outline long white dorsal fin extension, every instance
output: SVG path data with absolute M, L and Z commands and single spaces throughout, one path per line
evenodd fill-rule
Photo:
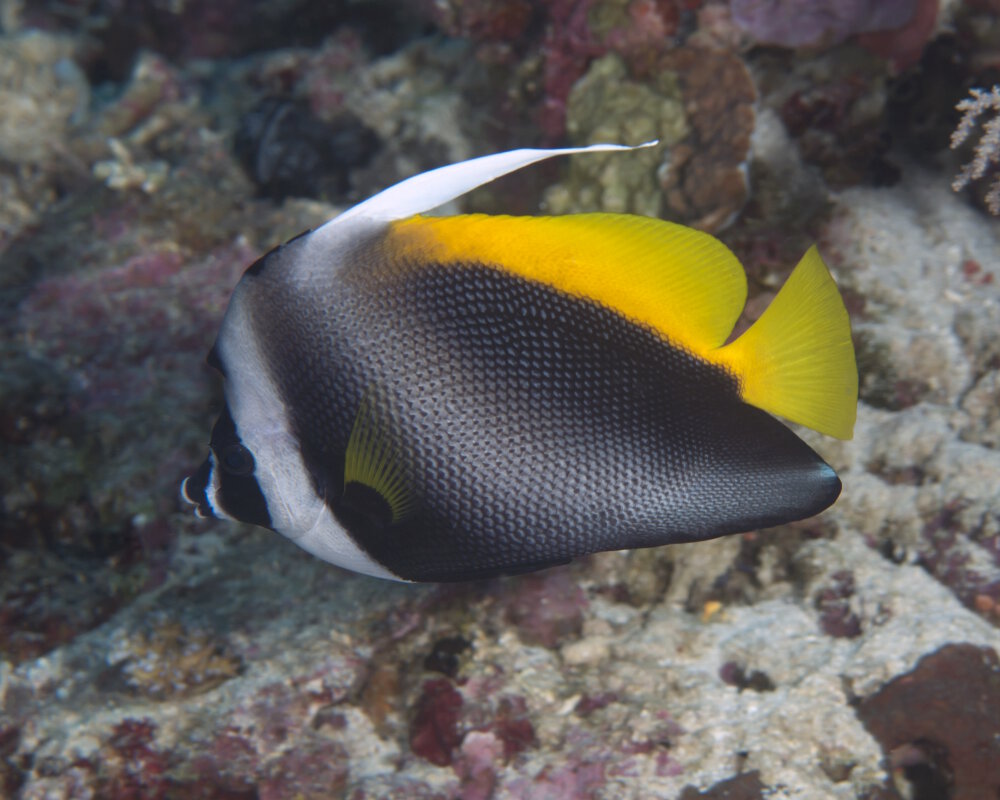
M 431 210 L 459 197 L 476 188 L 524 167 L 556 156 L 609 151 L 625 151 L 656 146 L 658 139 L 634 146 L 611 144 L 596 144 L 580 147 L 549 149 L 521 149 L 494 154 L 448 165 L 413 176 L 390 187 L 342 213 L 315 230 L 312 236 L 322 238 L 326 232 L 332 233 L 345 222 L 361 219 L 374 223 L 387 223 Z

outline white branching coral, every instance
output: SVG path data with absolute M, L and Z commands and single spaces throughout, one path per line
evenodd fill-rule
M 975 146 L 972 160 L 964 166 L 951 185 L 956 192 L 962 190 L 971 182 L 982 178 L 992 164 L 1000 165 L 1000 85 L 994 85 L 990 91 L 974 88 L 970 90 L 971 96 L 961 101 L 956 107 L 963 115 L 961 120 L 951 139 L 951 149 L 957 148 L 969 138 L 981 115 L 991 113 L 992 117 L 983 123 L 983 134 Z M 993 180 L 985 198 L 987 206 L 993 214 L 1000 215 L 1000 175 Z

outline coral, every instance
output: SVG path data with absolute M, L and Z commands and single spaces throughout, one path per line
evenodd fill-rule
M 897 73 L 915 64 L 920 58 L 926 44 L 936 29 L 940 0 L 916 0 L 916 8 L 908 23 L 898 27 L 862 33 L 858 35 L 857 40 L 859 44 L 871 52 L 888 60 L 893 70 Z
M 75 166 L 69 147 L 73 133 L 86 123 L 91 90 L 72 57 L 74 46 L 71 39 L 29 29 L 18 34 L 0 35 L 0 107 L 4 108 L 0 121 L 0 254 L 4 251 L 18 234 L 39 222 L 45 209 L 57 199 L 60 189 Z
M 200 752 L 195 756 L 191 765 L 191 771 L 198 776 L 197 783 L 208 784 L 235 794 L 246 791 L 255 797 L 254 776 L 259 772 L 261 759 L 254 745 L 238 728 L 227 725 L 228 720 L 223 720 L 223 725 L 217 730 L 211 743 L 201 743 Z
M 572 88 L 593 61 L 611 51 L 621 55 L 643 58 L 668 47 L 679 23 L 681 4 L 666 0 L 553 0 L 548 5 L 549 16 L 541 49 L 544 58 L 543 77 L 544 92 L 539 123 L 542 130 L 550 139 L 556 139 L 563 134 L 567 120 L 567 104 Z
M 72 44 L 69 40 L 37 31 L 27 31 L 20 34 L 0 38 L 0 105 L 4 110 L 0 124 L 0 159 L 15 164 L 39 164 L 65 152 L 67 138 L 73 125 L 83 121 L 89 100 L 89 87 L 82 73 L 72 59 Z
M 410 747 L 415 754 L 438 766 L 447 766 L 451 764 L 455 750 L 463 740 L 458 728 L 459 715 L 463 702 L 461 695 L 447 679 L 436 679 L 424 682 L 422 690 L 410 728 Z
M 441 2 L 437 0 L 421 0 L 421 8 L 433 22 L 450 36 L 470 38 L 476 41 L 488 42 L 493 41 L 512 42 L 524 35 L 532 19 L 535 10 L 527 0 L 464 0 L 460 2 Z
M 528 711 L 523 698 L 502 697 L 500 701 L 496 716 L 492 722 L 493 732 L 502 745 L 502 754 L 504 761 L 508 762 L 521 752 L 538 744 L 534 728 L 528 716 Z
M 157 726 L 148 719 L 135 719 L 127 718 L 116 724 L 102 750 L 102 757 L 99 796 L 138 800 L 142 798 L 161 798 L 165 796 L 168 784 L 168 760 L 166 754 L 154 747 Z
M 425 32 L 420 20 L 407 5 L 387 0 L 367 0 L 361 3 L 318 3 L 308 0 L 184 0 L 173 5 L 151 4 L 143 0 L 75 0 L 71 5 L 53 0 L 39 0 L 26 9 L 24 24 L 85 35 L 91 44 L 87 49 L 87 71 L 101 81 L 122 80 L 138 54 L 144 50 L 158 52 L 176 63 L 199 59 L 237 58 L 263 50 L 316 45 L 337 28 L 349 26 L 361 32 L 376 51 L 384 53 Z
M 695 788 L 690 786 L 685 788 L 677 800 L 763 800 L 766 787 L 761 783 L 759 775 L 755 770 L 719 782 L 704 791 L 699 791 Z
M 984 522 L 980 522 L 974 530 L 968 530 L 963 522 L 963 513 L 967 504 L 962 500 L 952 500 L 943 504 L 928 517 L 921 530 L 917 560 L 919 564 L 954 593 L 962 603 L 996 622 L 1000 622 L 1000 578 L 995 567 L 1000 566 L 1000 553 L 995 540 L 983 535 Z
M 759 43 L 780 45 L 786 47 L 827 46 L 841 42 L 856 34 L 900 28 L 908 24 L 915 14 L 919 0 L 893 0 L 889 2 L 874 0 L 826 0 L 819 2 L 804 0 L 729 0 L 734 22 Z
M 657 71 L 665 70 L 676 74 L 681 89 L 689 133 L 686 139 L 669 152 L 660 173 L 661 188 L 664 195 L 664 217 L 711 232 L 722 230 L 735 220 L 749 197 L 747 166 L 755 123 L 756 87 L 742 59 L 730 53 L 691 46 L 671 50 L 657 61 Z
M 225 294 L 254 252 L 244 244 L 221 250 L 206 259 L 187 263 L 177 248 L 164 243 L 131 260 L 104 269 L 40 282 L 22 305 L 20 337 L 31 344 L 30 352 L 62 374 L 72 388 L 73 423 L 77 440 L 74 459 L 62 458 L 40 463 L 37 456 L 23 461 L 23 472 L 10 478 L 34 483 L 44 503 L 59 502 L 49 485 L 71 494 L 78 492 L 92 503 L 100 520 L 127 520 L 142 512 L 153 516 L 164 509 L 159 498 L 172 497 L 174 483 L 183 472 L 188 452 L 196 452 L 197 442 L 176 442 L 162 450 L 156 462 L 147 462 L 148 477 L 140 478 L 133 465 L 143 464 L 151 442 L 133 436 L 143 421 L 164 416 L 156 408 L 166 402 L 174 415 L 181 409 L 195 409 L 208 388 L 207 375 L 179 356 L 186 352 L 196 365 L 202 359 L 222 310 Z M 146 489 L 127 496 L 127 488 L 138 479 Z M 116 452 L 115 460 L 101 457 L 104 452 Z
M 963 144 L 970 136 L 982 115 L 991 115 L 983 124 L 983 132 L 975 147 L 973 159 L 962 168 L 952 185 L 956 193 L 973 182 L 981 179 L 1000 164 L 1000 85 L 994 85 L 990 91 L 976 88 L 970 90 L 971 97 L 961 101 L 956 107 L 962 114 L 962 118 L 951 139 L 951 148 L 956 148 Z M 1000 215 L 1000 177 L 994 177 L 985 197 L 986 205 L 993 214 Z
M 311 742 L 304 742 L 294 748 L 285 751 L 263 765 L 263 773 L 257 785 L 257 799 L 262 800 L 284 800 L 293 796 L 297 800 L 324 800 L 342 795 L 347 781 L 348 769 L 345 763 L 346 751 L 338 743 L 319 740 Z
M 556 767 L 546 766 L 532 779 L 524 778 L 514 781 L 511 786 L 515 796 L 530 800 L 555 800 L 555 798 L 586 798 L 595 796 L 595 792 L 606 785 L 606 765 L 602 763 L 572 763 Z
M 565 639 L 576 635 L 580 632 L 587 601 L 585 594 L 573 579 L 570 569 L 558 568 L 519 578 L 506 587 L 501 601 L 505 619 L 516 628 L 521 638 L 527 643 L 553 647 Z
M 493 733 L 472 731 L 465 736 L 461 745 L 460 756 L 453 766 L 462 783 L 461 794 L 462 800 L 491 800 L 497 783 L 496 769 L 504 750 L 503 744 Z
M 46 252 L 41 263 L 55 275 L 42 279 L 31 243 L 8 254 L 7 264 L 16 280 L 18 255 L 23 256 L 26 276 L 14 291 L 25 298 L 4 321 L 9 343 L 0 388 L 0 434 L 6 447 L 0 489 L 4 512 L 0 526 L 4 547 L 17 550 L 2 566 L 5 601 L 0 632 L 13 659 L 37 656 L 102 622 L 135 594 L 165 580 L 179 526 L 164 519 L 173 510 L 176 485 L 201 443 L 198 433 L 184 444 L 185 414 L 197 419 L 210 384 L 199 364 L 212 338 L 227 290 L 254 252 L 243 242 L 218 251 L 219 259 L 185 261 L 175 242 L 141 242 L 148 228 L 130 216 L 120 229 L 110 212 L 89 217 L 90 237 L 81 237 L 75 224 L 56 225 L 45 241 L 50 248 L 66 247 L 69 252 Z M 112 261 L 123 239 L 146 251 L 123 264 Z M 75 263 L 77 273 L 58 275 L 62 257 Z M 88 238 L 100 253 L 86 252 Z M 158 194 L 165 200 L 173 189 Z
M 224 682 L 237 676 L 242 671 L 242 663 L 239 657 L 227 652 L 223 644 L 208 632 L 188 629 L 175 620 L 160 616 L 149 621 L 147 630 L 140 631 L 123 638 L 107 657 L 112 667 L 104 680 L 110 685 L 121 684 L 126 690 L 148 698 L 161 701 L 176 697 L 185 697 L 209 691 Z
M 360 38 L 351 29 L 344 29 L 329 37 L 317 51 L 303 51 L 297 58 L 286 51 L 265 59 L 256 77 L 269 96 L 286 96 L 291 90 L 296 98 L 303 98 L 311 111 L 318 119 L 328 123 L 345 113 L 346 98 L 367 63 L 367 56 Z
M 976 800 L 997 795 L 1000 790 L 1000 720 L 995 713 L 1000 704 L 1000 660 L 994 650 L 965 644 L 947 645 L 922 659 L 913 670 L 892 680 L 876 693 L 862 700 L 857 711 L 859 718 L 883 748 L 895 771 L 909 784 L 916 797 L 946 796 L 955 800 Z
M 850 598 L 855 594 L 855 580 L 852 572 L 842 570 L 831 574 L 832 584 L 822 588 L 815 594 L 814 602 L 820 614 L 820 623 L 825 633 L 833 637 L 854 638 L 859 637 L 862 631 L 860 619 L 851 606 Z
M 618 55 L 609 54 L 593 62 L 586 75 L 575 84 L 569 96 L 567 108 L 567 129 L 573 141 L 580 144 L 607 141 L 637 144 L 654 139 L 660 139 L 660 147 L 637 152 L 628 160 L 608 158 L 602 155 L 573 161 L 566 181 L 550 189 L 545 196 L 546 209 L 552 213 L 595 211 L 629 212 L 658 216 L 663 199 L 654 173 L 663 150 L 679 142 L 687 132 L 687 128 L 676 82 L 670 72 L 663 73 L 652 87 L 628 79 L 626 66 Z
M 276 200 L 291 196 L 303 197 L 325 195 L 336 198 L 348 190 L 348 169 L 365 166 L 373 156 L 378 144 L 375 135 L 352 114 L 343 114 L 332 124 L 323 123 L 303 105 L 287 98 L 267 97 L 254 106 L 241 120 L 234 139 L 234 150 L 261 194 Z
M 872 98 L 880 99 L 880 79 L 862 74 L 834 76 L 826 81 L 814 81 L 791 93 L 780 106 L 779 113 L 789 134 L 796 140 L 802 157 L 806 162 L 820 167 L 828 184 L 836 188 L 862 183 L 877 185 L 891 185 L 899 179 L 899 169 L 885 157 L 889 142 L 881 102 L 873 102 Z
M 104 622 L 129 598 L 123 593 L 116 593 L 112 586 L 113 572 L 102 569 L 80 574 L 54 557 L 40 558 L 36 551 L 18 551 L 6 558 L 0 570 L 0 649 L 5 660 L 15 664 L 41 656 Z

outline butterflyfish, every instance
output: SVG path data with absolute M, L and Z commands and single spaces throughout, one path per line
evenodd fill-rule
M 814 515 L 833 504 L 842 489 L 835 471 L 777 417 L 844 440 L 852 436 L 857 404 L 857 371 L 847 312 L 837 287 L 815 246 L 806 253 L 763 314 L 741 336 L 731 337 L 748 295 L 745 271 L 730 249 L 709 234 L 659 219 L 609 213 L 526 217 L 468 214 L 441 217 L 424 214 L 502 175 L 557 155 L 631 149 L 614 144 L 574 148 L 510 151 L 457 163 L 411 177 L 272 250 L 249 267 L 234 290 L 208 361 L 225 377 L 225 406 L 212 432 L 208 460 L 183 484 L 182 493 L 201 515 L 243 521 L 275 530 L 320 558 L 359 573 L 405 581 L 457 581 L 542 569 L 594 552 L 690 542 L 782 524 Z

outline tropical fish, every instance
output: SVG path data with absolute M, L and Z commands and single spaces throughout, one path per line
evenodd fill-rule
M 498 177 L 554 155 L 630 149 L 616 144 L 551 150 L 516 150 L 450 165 L 407 179 L 266 254 L 248 269 L 234 291 L 208 362 L 224 375 L 226 404 L 212 432 L 209 458 L 181 489 L 200 515 L 239 520 L 276 530 L 323 560 L 369 575 L 408 581 L 454 581 L 541 569 L 593 552 L 689 542 L 786 523 L 816 514 L 834 502 L 842 488 L 835 471 L 773 414 L 838 438 L 851 438 L 857 405 L 857 374 L 848 316 L 835 284 L 815 247 L 807 252 L 761 317 L 741 335 L 729 341 L 747 296 L 745 270 L 727 247 L 708 234 L 658 219 L 606 213 L 545 217 L 466 215 L 435 217 L 422 214 Z

